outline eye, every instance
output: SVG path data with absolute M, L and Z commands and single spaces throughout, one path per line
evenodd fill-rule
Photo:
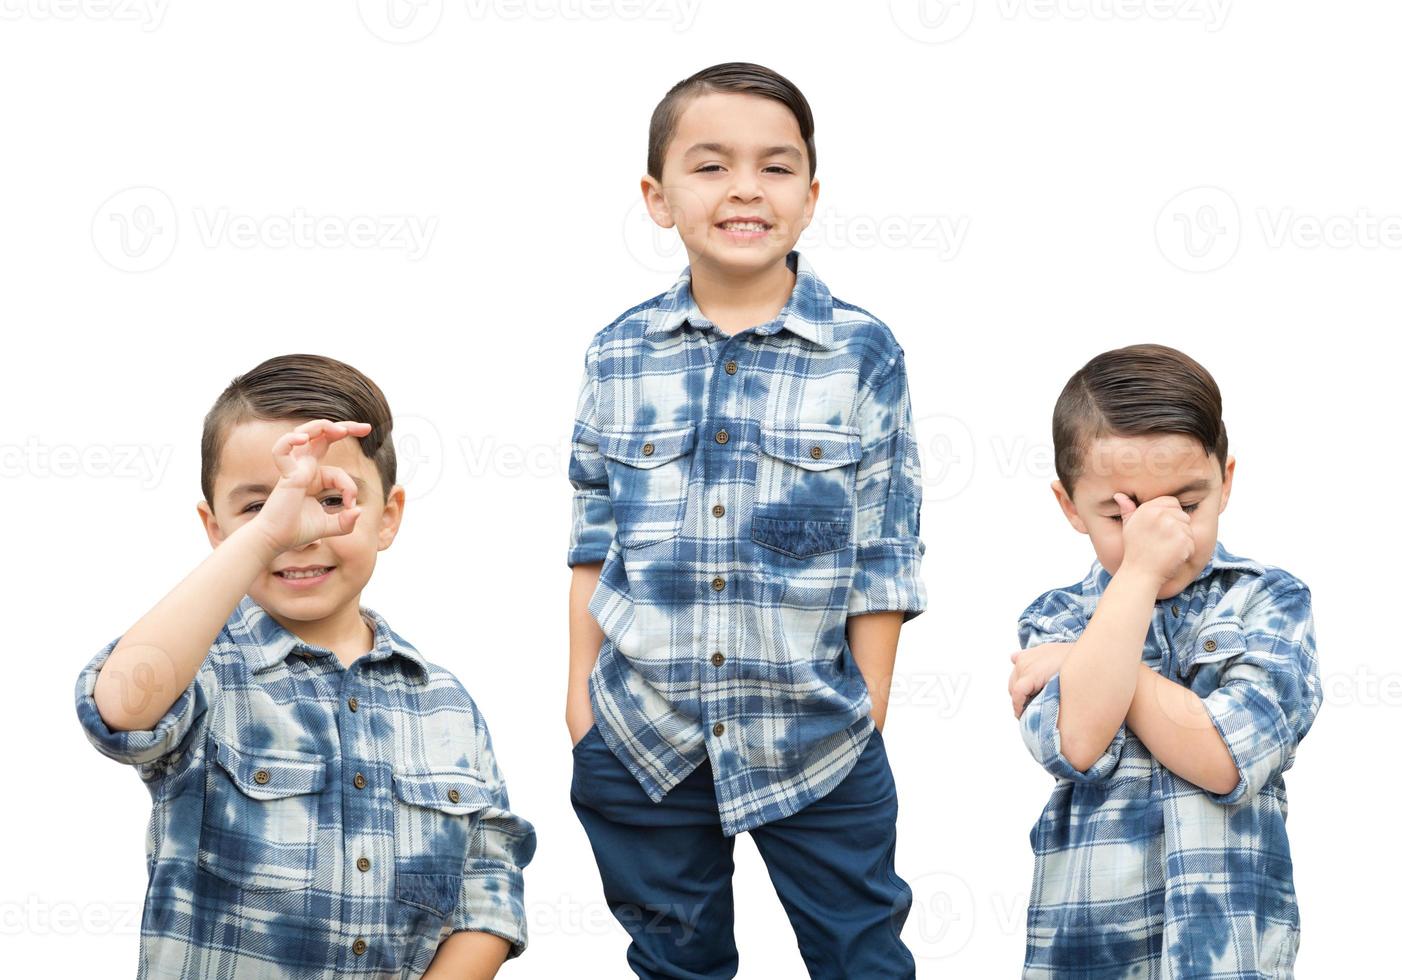
M 1200 502 L 1195 504 L 1183 506 L 1182 509 L 1186 512 L 1190 513 L 1196 510 L 1200 506 Z M 1121 517 L 1117 515 L 1110 515 L 1109 519 L 1115 522 L 1121 522 Z
M 720 164 L 705 164 L 697 168 L 697 172 L 715 172 L 722 169 Z
M 794 172 L 787 167 L 782 165 L 771 165 L 765 168 L 766 171 L 776 171 L 782 174 L 791 174 Z

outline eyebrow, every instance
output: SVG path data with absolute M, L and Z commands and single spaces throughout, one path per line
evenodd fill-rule
M 1210 489 L 1212 483 L 1207 479 L 1201 478 L 1187 484 L 1175 491 L 1166 495 L 1176 497 L 1190 493 Z M 1113 496 L 1100 502 L 1096 505 L 1101 507 L 1118 504 Z M 1127 494 L 1137 507 L 1140 503 L 1136 494 Z
M 703 152 L 732 156 L 734 152 L 734 148 L 726 144 L 714 142 L 704 142 L 692 145 L 684 155 L 689 157 Z M 760 152 L 759 157 L 784 156 L 791 156 L 797 159 L 801 159 L 801 154 L 797 147 L 790 144 L 785 144 L 768 147 Z
M 235 486 L 226 497 L 231 501 L 243 495 L 265 495 L 271 493 L 272 487 L 264 484 L 246 483 Z M 352 480 L 356 485 L 358 493 L 366 492 L 367 484 L 360 478 L 352 475 Z

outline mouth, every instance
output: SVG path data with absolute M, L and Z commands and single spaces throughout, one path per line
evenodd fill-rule
M 714 226 L 729 236 L 738 240 L 750 240 L 766 236 L 773 228 L 772 224 L 756 217 L 746 217 L 730 218 L 718 223 Z
M 301 567 L 284 569 L 273 572 L 274 575 L 291 585 L 301 587 L 318 583 L 325 580 L 334 569 L 330 566 L 305 566 Z

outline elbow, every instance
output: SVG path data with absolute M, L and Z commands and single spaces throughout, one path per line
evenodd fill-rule
M 1100 740 L 1078 732 L 1068 735 L 1064 730 L 1061 734 L 1061 753 L 1068 763 L 1077 771 L 1083 773 L 1087 772 L 1104 753 L 1109 746 L 1111 739 Z

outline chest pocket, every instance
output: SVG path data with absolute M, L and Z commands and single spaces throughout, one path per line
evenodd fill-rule
M 472 768 L 445 768 L 426 771 L 395 771 L 392 779 L 395 797 L 395 892 L 397 900 L 444 918 L 452 912 L 456 904 L 478 812 L 491 805 L 491 796 L 481 776 Z
M 751 539 L 757 544 L 793 558 L 806 558 L 845 548 L 851 539 L 856 469 L 862 454 L 859 435 L 855 428 L 809 423 L 789 426 L 762 425 L 760 431 L 760 452 L 756 474 L 755 508 L 751 523 Z
M 319 809 L 326 778 L 326 759 L 314 754 L 272 749 L 248 750 L 214 739 L 212 732 L 208 744 L 204 806 L 198 853 L 198 866 L 218 877 L 249 890 L 292 890 L 306 888 L 313 882 L 316 866 Z
M 679 426 L 655 427 L 621 430 L 603 430 L 600 434 L 600 451 L 606 459 L 610 495 L 619 543 L 625 547 L 637 547 L 664 542 L 676 537 L 682 526 L 691 474 L 696 436 L 694 422 Z
M 1220 618 L 1203 622 L 1194 633 L 1192 646 L 1180 653 L 1178 666 L 1180 675 L 1186 684 L 1199 696 L 1205 696 L 1218 688 L 1220 675 L 1227 661 L 1246 652 L 1246 635 L 1243 623 L 1236 618 Z

